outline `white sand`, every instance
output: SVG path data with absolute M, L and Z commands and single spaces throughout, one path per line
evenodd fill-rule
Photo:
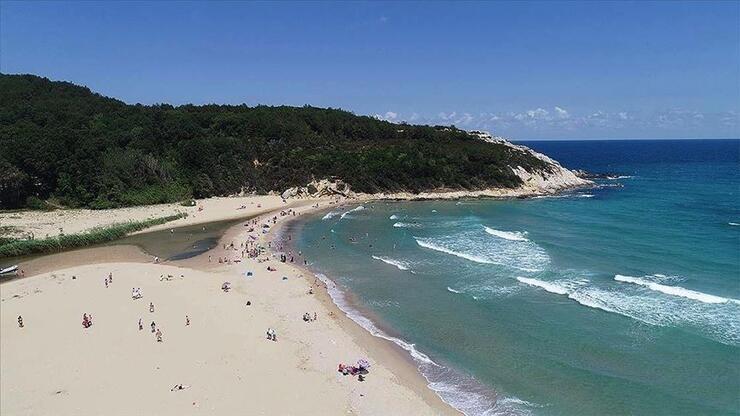
M 424 386 L 424 381 L 409 362 L 387 342 L 372 337 L 342 315 L 319 287 L 313 296 L 307 293 L 314 279 L 298 269 L 274 260 L 259 264 L 255 259 L 229 265 L 206 262 L 208 253 L 185 263 L 192 269 L 170 265 L 122 262 L 78 266 L 0 284 L 0 414 L 9 415 L 249 414 L 254 415 L 397 415 L 456 414 Z M 338 362 L 353 363 L 360 358 L 368 358 L 372 366 L 365 382 L 337 373 Z M 153 321 L 164 331 L 164 342 L 158 344 L 148 325 Z M 246 227 L 236 229 L 224 239 L 246 240 Z M 95 324 L 87 330 L 81 325 L 83 313 L 93 314 Z M 268 327 L 276 329 L 278 342 L 268 341 L 264 335 Z M 144 299 L 131 300 L 131 287 L 141 287 Z M 318 321 L 307 323 L 301 319 L 304 312 L 317 313 Z M 220 288 L 224 281 L 232 282 L 233 290 L 225 294 Z M 115 281 L 106 289 L 104 279 L 112 270 Z M 175 384 L 188 385 L 186 390 L 170 392 Z M 22 314 L 26 327 L 19 328 L 15 319 Z M 172 281 L 160 281 L 160 275 L 175 275 Z M 137 330 L 138 318 L 143 319 L 144 331 Z M 224 215 L 233 211 L 230 207 L 217 210 Z M 254 272 L 253 278 L 242 275 L 247 269 Z M 155 313 L 149 313 L 149 302 L 155 303 Z M 266 270 L 268 264 L 278 268 L 274 273 Z M 185 314 L 189 316 L 192 324 L 185 327 Z M 89 225 L 91 220 L 79 220 L 74 223 Z M 211 255 L 224 255 L 222 247 Z M 220 219 L 214 212 L 208 221 Z M 206 212 L 219 205 L 206 206 Z M 256 206 L 244 211 L 256 212 Z
M 147 229 L 146 231 L 171 228 L 222 220 L 236 219 L 247 215 L 276 209 L 288 204 L 278 196 L 266 195 L 262 196 L 228 197 L 219 197 L 197 200 L 195 207 L 186 207 L 179 204 L 165 204 L 105 210 L 70 209 L 51 211 L 28 211 L 0 212 L 0 226 L 15 227 L 19 234 L 32 234 L 37 238 L 53 237 L 61 233 L 72 234 L 89 230 L 96 227 L 107 226 L 117 223 L 132 221 L 138 221 L 169 216 L 181 213 L 188 213 L 187 217 Z

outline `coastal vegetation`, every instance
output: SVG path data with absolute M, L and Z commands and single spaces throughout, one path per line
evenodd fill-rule
M 0 239 L 0 258 L 20 256 L 38 253 L 56 252 L 103 243 L 119 239 L 131 233 L 186 217 L 185 212 L 174 215 L 150 219 L 142 221 L 134 221 L 114 224 L 110 226 L 94 228 L 85 232 L 73 234 L 62 234 L 58 236 L 39 239 Z
M 53 200 L 55 206 L 99 209 L 170 202 L 243 192 L 265 193 L 305 185 L 313 179 L 340 178 L 358 192 L 416 192 L 439 189 L 475 190 L 489 188 L 513 188 L 523 183 L 510 167 L 520 166 L 529 172 L 547 170 L 548 164 L 527 152 L 498 143 L 485 142 L 453 126 L 425 126 L 391 123 L 337 109 L 309 107 L 226 105 L 132 105 L 94 93 L 84 87 L 30 75 L 0 75 L 0 208 L 45 208 L 44 201 Z

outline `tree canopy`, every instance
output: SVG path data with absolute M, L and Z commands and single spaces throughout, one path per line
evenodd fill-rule
M 500 144 L 484 142 L 455 127 L 395 124 L 337 109 L 312 107 L 224 105 L 132 105 L 94 93 L 85 87 L 31 75 L 0 75 L 0 208 L 29 207 L 51 198 L 64 206 L 102 208 L 169 202 L 190 198 L 232 194 L 242 191 L 264 193 L 304 185 L 313 179 L 340 178 L 358 192 L 403 191 L 417 192 L 442 188 L 470 190 L 497 187 L 516 187 L 522 183 L 509 166 L 521 166 L 528 170 L 548 169 L 546 163 L 526 152 Z

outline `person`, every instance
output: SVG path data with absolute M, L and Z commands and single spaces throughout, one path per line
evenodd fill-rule
M 20 328 L 23 328 L 24 326 L 22 315 L 21 317 L 19 314 L 18 319 L 18 324 Z
M 190 320 L 188 315 L 186 315 L 186 326 L 189 326 L 190 324 Z
M 109 282 L 108 283 L 108 278 L 105 278 L 105 287 L 108 288 Z
M 140 318 L 139 317 L 138 326 L 139 331 L 143 330 L 143 328 L 142 319 Z
M 149 307 L 150 313 L 153 313 L 154 311 L 154 305 L 151 301 Z
M 151 326 L 151 332 L 154 333 L 155 333 L 156 329 L 156 325 L 154 321 L 153 320 L 150 326 Z
M 109 272 L 109 274 L 108 279 L 110 283 L 112 283 L 113 277 L 112 272 Z
M 189 386 L 181 384 L 177 384 L 172 387 L 174 388 L 171 388 L 171 391 L 183 390 L 189 388 Z
M 161 329 L 157 329 L 156 334 L 156 338 L 157 342 L 163 342 L 163 338 L 162 337 L 163 335 Z
M 246 303 L 246 306 L 251 306 L 251 302 L 249 299 Z

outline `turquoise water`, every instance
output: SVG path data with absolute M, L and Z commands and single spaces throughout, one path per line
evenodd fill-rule
M 336 299 L 348 313 L 372 331 L 396 341 L 411 352 L 435 391 L 468 414 L 619 415 L 624 414 L 655 415 L 740 414 L 740 225 L 740 140 L 718 141 L 662 141 L 530 142 L 525 144 L 550 154 L 568 167 L 615 174 L 619 178 L 598 180 L 598 186 L 555 197 L 504 201 L 370 203 L 352 211 L 350 207 L 297 224 L 300 234 L 297 243 L 314 270 L 337 282 Z M 352 292 L 351 304 L 341 292 Z

